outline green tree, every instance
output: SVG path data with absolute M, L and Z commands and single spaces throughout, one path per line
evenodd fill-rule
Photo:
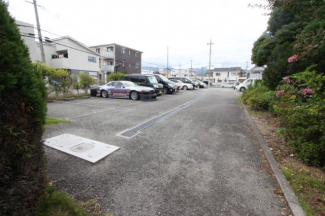
M 80 84 L 79 82 L 75 82 L 74 84 L 73 82 L 73 88 L 77 90 L 77 94 L 79 94 Z
M 118 73 L 112 73 L 107 76 L 107 82 L 112 81 L 122 80 L 124 77 L 126 73 L 116 72 Z
M 78 81 L 80 85 L 80 87 L 84 89 L 86 93 L 88 93 L 88 89 L 89 89 L 91 84 L 93 84 L 93 80 L 89 74 L 88 72 L 83 72 L 85 73 L 80 73 L 82 74 L 78 75 Z
M 258 66 L 263 66 L 267 64 L 267 60 L 274 46 L 274 44 L 272 40 L 269 35 L 265 33 L 255 42 L 252 51 L 252 56 L 251 58 L 252 62 Z
M 0 215 L 31 215 L 32 211 L 38 203 L 40 195 L 44 193 L 45 183 L 45 167 L 44 152 L 42 140 L 43 126 L 45 121 L 46 109 L 46 87 L 43 81 L 41 73 L 33 66 L 29 57 L 28 49 L 24 44 L 13 18 L 11 18 L 8 12 L 6 3 L 2 0 L 0 2 L 0 30 L 1 34 L 0 41 L 0 105 L 1 109 L 0 116 L 0 195 L 1 199 L 0 210 Z
M 262 75 L 266 85 L 272 89 L 276 87 L 283 77 L 303 71 L 310 65 L 317 65 L 316 70 L 325 73 L 325 60 L 323 57 L 325 53 L 324 40 L 324 19 L 325 5 L 323 1 L 317 0 L 268 0 L 267 7 L 272 9 L 271 15 L 268 24 L 268 37 L 263 34 L 254 44 L 252 51 L 252 62 L 260 66 L 266 64 L 267 68 Z M 294 61 L 289 64 L 289 58 Z
M 72 76 L 69 73 L 69 72 L 63 69 L 55 69 L 42 63 L 33 63 L 37 70 L 42 74 L 44 81 L 46 84 L 48 92 L 48 96 L 49 95 L 53 92 L 55 92 L 57 96 L 61 93 L 67 93 L 69 88 L 71 84 L 71 80 Z

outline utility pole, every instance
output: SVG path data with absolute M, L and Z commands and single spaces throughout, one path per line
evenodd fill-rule
M 40 25 L 39 20 L 37 8 L 36 0 L 33 0 L 34 7 L 35 11 L 36 20 L 37 22 L 37 26 L 39 38 L 40 47 L 42 60 L 42 63 L 46 64 L 45 57 L 44 49 L 43 44 L 43 42 L 42 38 Z
M 190 60 L 191 62 L 191 69 L 189 75 L 190 78 L 190 74 L 192 73 L 192 61 L 194 60 Z
M 210 79 L 209 79 L 211 83 L 211 44 L 212 46 L 213 44 L 211 40 L 211 37 L 210 39 L 210 43 L 207 43 L 207 45 L 210 45 L 210 49 L 209 60 L 209 72 L 210 78 L 209 76 Z

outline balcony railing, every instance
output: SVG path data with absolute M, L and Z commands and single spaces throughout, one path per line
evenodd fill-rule
M 115 55 L 114 52 L 110 52 L 106 51 L 107 52 L 103 52 L 99 54 L 104 58 L 110 58 L 114 59 Z
M 104 71 L 110 72 L 114 72 L 114 66 L 112 65 L 101 65 L 101 70 Z
M 54 68 L 64 68 L 68 69 L 70 68 L 69 59 L 67 58 L 54 58 L 52 59 L 51 60 L 51 66 Z

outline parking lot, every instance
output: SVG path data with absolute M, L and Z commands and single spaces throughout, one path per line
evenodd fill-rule
M 49 177 L 60 190 L 66 191 L 77 199 L 84 201 L 97 198 L 103 209 L 117 215 L 279 215 L 284 205 L 273 191 L 277 186 L 275 180 L 269 176 L 262 159 L 262 154 L 258 143 L 237 98 L 239 94 L 232 89 L 214 89 L 185 90 L 178 93 L 160 96 L 156 101 L 134 101 L 126 99 L 97 98 L 81 99 L 69 101 L 57 101 L 48 104 L 48 117 L 69 119 L 73 122 L 49 126 L 45 128 L 44 139 L 67 133 L 106 143 L 120 147 L 120 149 L 102 160 L 94 164 L 47 147 L 45 148 L 48 159 L 48 169 Z M 139 125 L 145 125 L 131 137 L 124 137 L 120 134 Z

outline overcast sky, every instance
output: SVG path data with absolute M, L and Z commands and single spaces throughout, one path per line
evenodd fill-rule
M 153 66 L 167 66 L 167 46 L 169 51 L 169 66 L 176 68 L 190 68 L 192 63 L 192 68 L 209 67 L 209 43 L 211 37 L 212 43 L 211 68 L 218 67 L 239 66 L 245 68 L 248 61 L 248 68 L 252 67 L 251 62 L 251 51 L 254 43 L 267 27 L 268 16 L 263 15 L 267 12 L 261 9 L 248 7 L 248 4 L 265 3 L 265 0 L 86 0 L 37 0 L 40 23 L 43 30 L 43 36 L 51 38 L 68 35 L 85 44 L 92 45 L 115 43 L 129 47 L 143 52 L 142 59 L 142 65 Z M 27 22 L 36 25 L 36 19 L 33 5 L 24 0 L 9 0 L 9 12 L 17 20 Z

